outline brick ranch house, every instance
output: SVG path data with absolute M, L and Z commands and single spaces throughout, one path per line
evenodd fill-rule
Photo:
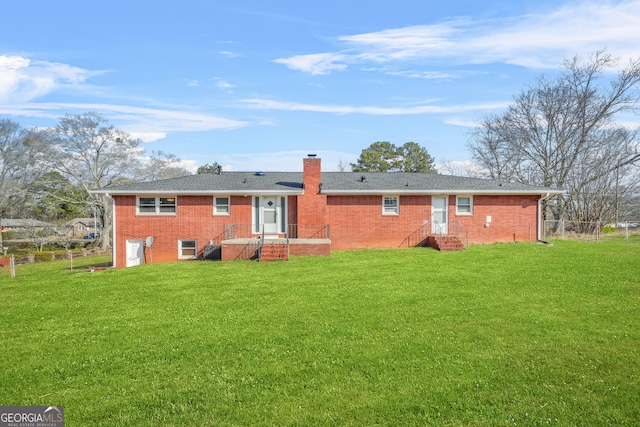
M 190 259 L 287 259 L 289 255 L 328 255 L 333 250 L 428 246 L 450 251 L 468 244 L 540 240 L 542 227 L 541 203 L 546 197 L 563 192 L 555 189 L 481 179 L 421 173 L 387 173 L 321 172 L 321 159 L 310 155 L 303 159 L 303 172 L 224 172 L 213 173 L 103 188 L 92 192 L 106 194 L 113 199 L 113 262 L 115 267 Z

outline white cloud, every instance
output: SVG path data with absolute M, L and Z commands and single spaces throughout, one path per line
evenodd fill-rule
M 231 89 L 235 87 L 236 86 L 226 81 L 221 79 L 217 79 L 216 83 L 216 87 L 224 90 Z
M 173 166 L 185 169 L 190 172 L 195 173 L 196 173 L 198 168 L 198 164 L 197 161 L 193 160 L 182 160 L 181 158 L 181 160 L 173 162 L 170 164 Z
M 219 51 L 218 54 L 231 58 L 241 57 L 243 55 L 238 54 L 234 52 L 228 51 Z
M 456 117 L 452 117 L 445 120 L 443 121 L 447 124 L 455 126 L 473 128 L 477 127 L 478 125 L 475 121 Z
M 295 56 L 288 58 L 282 58 L 274 60 L 274 62 L 286 65 L 290 69 L 307 72 L 313 75 L 317 75 L 328 74 L 332 71 L 336 70 L 341 71 L 346 69 L 348 65 L 337 63 L 349 58 L 348 56 L 336 53 L 323 53 L 319 54 L 312 54 Z
M 135 132 L 135 131 L 128 134 L 135 139 L 139 139 L 145 143 L 152 142 L 166 138 L 167 134 L 163 132 Z
M 317 112 L 339 114 L 355 114 L 378 115 L 388 116 L 393 115 L 430 114 L 438 114 L 475 111 L 484 111 L 504 108 L 507 104 L 502 102 L 498 103 L 458 105 L 450 106 L 428 105 L 419 105 L 399 107 L 346 106 L 334 105 L 319 105 L 289 102 L 285 102 L 253 98 L 255 99 L 245 99 L 241 101 L 254 108 L 270 110 L 299 111 Z
M 445 60 L 450 64 L 483 64 L 500 62 L 533 68 L 557 68 L 563 59 L 578 54 L 585 55 L 606 47 L 610 53 L 626 58 L 637 57 L 640 43 L 640 32 L 637 27 L 640 20 L 640 0 L 616 1 L 597 1 L 570 2 L 544 14 L 532 14 L 487 21 L 474 21 L 461 19 L 430 25 L 417 25 L 360 34 L 340 36 L 336 40 L 344 46 L 341 51 L 298 55 L 274 60 L 292 69 L 314 74 L 327 74 L 333 71 L 342 71 L 353 65 L 365 66 L 371 64 L 431 63 Z M 393 71 L 382 67 L 381 72 Z
M 313 147 L 307 150 L 301 150 L 270 152 L 253 153 L 249 154 L 233 154 L 223 155 L 214 160 L 223 165 L 223 171 L 287 171 L 298 172 L 302 171 L 303 165 L 303 159 L 310 153 L 316 154 L 322 160 L 322 171 L 338 171 L 338 164 L 340 161 L 345 162 L 355 162 L 359 155 L 352 153 L 335 151 L 319 150 Z
M 57 118 L 66 113 L 76 114 L 88 111 L 96 111 L 101 113 L 112 123 L 123 130 L 138 137 L 147 142 L 166 137 L 166 133 L 177 132 L 194 132 L 218 130 L 231 130 L 249 126 L 253 123 L 229 119 L 209 114 L 173 109 L 166 109 L 109 104 L 87 103 L 28 103 L 26 104 L 8 104 L 0 105 L 0 114 L 19 115 L 29 117 L 36 117 Z
M 99 71 L 89 71 L 81 68 L 59 63 L 37 60 L 33 60 L 19 56 L 10 56 L 0 55 L 0 101 L 5 103 L 26 102 L 39 98 L 61 88 L 82 85 L 89 77 L 103 73 Z

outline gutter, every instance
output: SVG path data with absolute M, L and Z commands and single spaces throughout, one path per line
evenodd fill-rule
M 540 195 L 545 199 L 556 194 L 564 194 L 564 191 L 549 191 L 545 194 L 541 194 L 539 190 L 535 191 L 501 190 L 497 191 L 493 190 L 451 189 L 435 190 L 412 190 L 394 189 L 376 190 L 322 190 L 321 193 L 327 195 L 410 195 L 452 195 L 456 194 L 485 195 Z
M 237 196 L 260 195 L 299 195 L 305 192 L 301 189 L 297 191 L 265 190 L 255 190 L 249 189 L 240 191 L 238 190 L 229 190 L 225 191 L 219 190 L 214 191 L 206 190 L 199 190 L 195 191 L 183 190 L 176 191 L 168 190 L 152 190 L 136 191 L 132 190 L 120 191 L 116 191 L 112 193 L 107 189 L 103 190 L 99 189 L 89 191 L 90 194 L 105 194 L 109 197 L 117 196 L 134 195 L 138 196 L 143 195 L 159 195 L 163 194 L 172 195 L 200 195 L 204 196 L 209 195 L 232 195 Z

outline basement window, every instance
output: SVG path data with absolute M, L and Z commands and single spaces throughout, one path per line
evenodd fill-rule
M 197 240 L 179 240 L 179 259 L 197 259 Z
M 399 196 L 383 196 L 383 215 L 399 215 Z
M 473 215 L 473 200 L 472 196 L 457 196 L 456 201 L 456 215 Z

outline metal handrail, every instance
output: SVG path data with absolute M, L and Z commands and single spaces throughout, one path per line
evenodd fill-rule
M 433 221 L 433 226 L 434 224 L 433 230 L 435 231 L 431 234 L 435 235 L 438 243 L 438 247 L 442 247 L 442 242 L 443 236 L 447 233 L 443 233 L 444 229 L 444 225 L 440 223 L 437 221 Z
M 409 235 L 403 241 L 400 245 L 401 248 L 406 248 L 415 247 L 426 240 L 426 239 L 430 234 L 431 221 L 428 221 L 420 227 Z
M 258 246 L 255 253 L 256 253 L 257 260 L 260 261 L 261 256 L 264 245 L 265 234 L 264 231 L 264 227 L 262 227 L 262 233 L 259 242 Z
M 286 231 L 283 233 L 278 233 L 286 238 L 293 239 L 301 238 L 312 239 L 330 239 L 330 224 L 288 224 Z M 256 224 L 241 224 L 235 223 L 233 224 L 226 224 L 222 236 L 223 240 L 246 238 L 255 238 L 259 235 L 264 235 L 265 232 L 263 223 L 259 225 L 259 232 L 256 232 Z
M 448 231 L 449 235 L 456 236 L 463 240 L 463 244 L 466 252 L 467 251 L 469 246 L 468 239 L 468 232 L 462 225 L 459 221 L 454 221 L 449 224 Z

